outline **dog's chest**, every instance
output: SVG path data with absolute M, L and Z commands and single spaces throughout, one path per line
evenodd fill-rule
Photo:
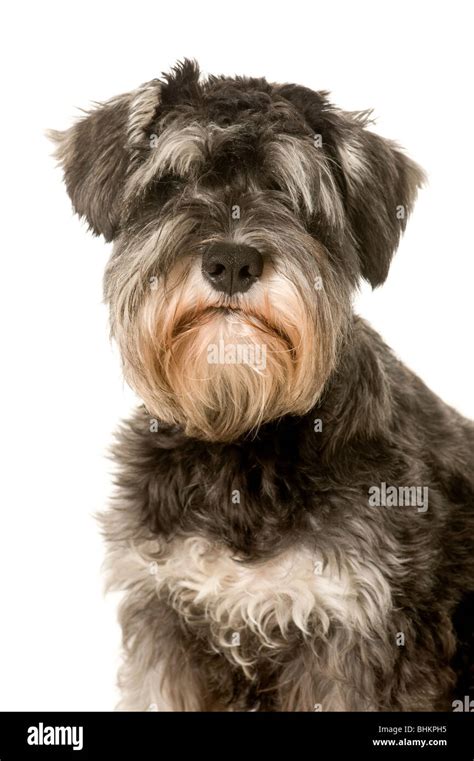
M 284 647 L 295 637 L 326 639 L 332 623 L 362 633 L 369 633 L 373 623 L 390 605 L 389 587 L 378 571 L 363 565 L 356 556 L 338 561 L 301 545 L 264 561 L 251 563 L 241 561 L 226 548 L 200 537 L 176 538 L 164 547 L 154 541 L 127 556 L 123 570 L 129 577 L 139 575 L 142 583 L 160 595 L 164 595 L 189 627 L 207 625 L 212 646 L 244 667 L 249 658 L 241 656 L 244 649 L 252 646 L 262 652 Z

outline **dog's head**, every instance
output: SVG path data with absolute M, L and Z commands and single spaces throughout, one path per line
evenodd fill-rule
M 153 416 L 182 425 L 190 435 L 224 442 L 257 429 L 261 423 L 288 414 L 304 414 L 315 404 L 336 363 L 339 344 L 349 323 L 352 291 L 363 277 L 375 287 L 383 282 L 424 174 L 392 143 L 367 130 L 368 113 L 347 113 L 332 107 L 325 92 L 314 92 L 301 86 L 271 84 L 262 79 L 211 77 L 201 82 L 196 64 L 186 61 L 164 77 L 99 106 L 64 133 L 54 133 L 67 187 L 76 212 L 85 218 L 94 232 L 115 243 L 105 277 L 105 294 L 111 310 L 111 325 L 123 356 L 125 374 Z

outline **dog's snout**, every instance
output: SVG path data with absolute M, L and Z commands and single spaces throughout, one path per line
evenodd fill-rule
M 205 279 L 218 291 L 231 295 L 246 292 L 261 276 L 263 269 L 263 258 L 259 251 L 255 248 L 247 245 L 221 242 L 211 244 L 204 253 L 202 259 L 202 272 Z

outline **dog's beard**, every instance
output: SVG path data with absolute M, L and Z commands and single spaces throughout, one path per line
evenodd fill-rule
M 147 295 L 134 321 L 118 333 L 127 379 L 141 397 L 151 415 L 164 421 L 180 424 L 188 435 L 215 441 L 229 441 L 257 430 L 262 423 L 289 414 L 304 414 L 315 404 L 334 362 L 337 333 L 333 323 L 326 293 L 315 291 L 307 281 L 273 271 L 246 292 L 232 297 L 217 293 L 203 281 L 198 262 L 189 261 L 186 265 L 176 268 L 170 276 Z

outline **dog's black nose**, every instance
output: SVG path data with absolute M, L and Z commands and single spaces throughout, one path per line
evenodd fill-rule
M 263 258 L 257 249 L 247 245 L 222 242 L 217 242 L 210 245 L 204 253 L 202 259 L 202 272 L 205 279 L 209 281 L 216 290 L 230 295 L 247 291 L 253 283 L 257 281 L 263 271 Z

